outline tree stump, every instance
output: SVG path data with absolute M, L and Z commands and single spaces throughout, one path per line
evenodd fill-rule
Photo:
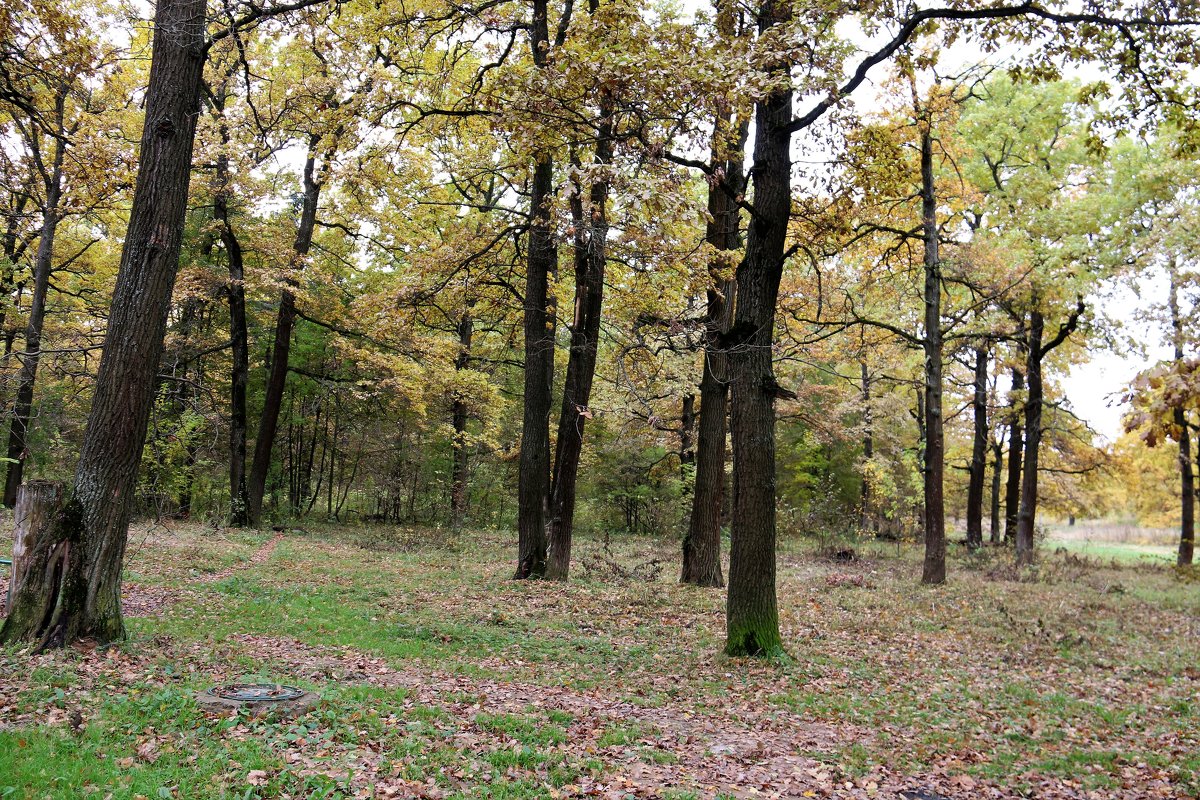
M 14 599 L 27 575 L 35 539 L 45 526 L 51 522 L 63 499 L 63 487 L 61 483 L 50 481 L 30 481 L 21 485 L 18 490 L 14 514 L 15 523 L 9 596 Z

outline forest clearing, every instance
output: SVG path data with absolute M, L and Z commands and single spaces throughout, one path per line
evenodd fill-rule
M 483 533 L 324 527 L 277 536 L 173 525 L 134 529 L 126 592 L 131 638 L 109 650 L 51 652 L 31 659 L 0 655 L 0 797 L 531 797 L 1184 798 L 1200 789 L 1200 710 L 1195 642 L 1200 630 L 1200 594 L 1162 565 L 1135 566 L 1046 554 L 1037 575 L 1015 584 L 994 554 L 953 557 L 960 577 L 941 590 L 918 586 L 913 548 L 869 546 L 855 561 L 834 560 L 799 542 L 781 552 L 781 618 L 790 658 L 756 665 L 719 655 L 724 616 L 720 598 L 648 567 L 674 558 L 672 549 L 644 536 L 613 545 L 588 537 L 580 543 L 581 574 L 569 584 L 514 583 L 503 567 L 504 538 Z M 324 698 L 319 709 L 292 721 L 207 716 L 196 709 L 193 693 L 230 680 L 278 681 L 316 690 Z
M 30 0 L 0 6 L 0 581 L 0 798 L 639 797 L 1087 798 L 1190 798 L 1200 793 L 1200 584 L 1195 549 L 1200 437 L 1200 0 Z

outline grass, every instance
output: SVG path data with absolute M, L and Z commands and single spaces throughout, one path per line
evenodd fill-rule
M 789 658 L 765 663 L 723 657 L 723 595 L 673 583 L 632 581 L 595 558 L 603 543 L 583 537 L 570 584 L 512 582 L 509 538 L 486 532 L 428 536 L 419 531 L 328 527 L 290 533 L 260 566 L 248 560 L 271 536 L 182 526 L 135 533 L 131 540 L 131 583 L 164 591 L 170 602 L 129 621 L 130 640 L 103 652 L 0 655 L 0 797 L 389 797 L 557 797 L 626 787 L 636 796 L 709 797 L 792 780 L 798 792 L 939 787 L 949 797 L 972 781 L 991 785 L 1002 796 L 1068 797 L 1076 790 L 1181 797 L 1200 791 L 1200 716 L 1194 643 L 1200 630 L 1200 591 L 1174 570 L 1090 552 L 1082 559 L 1046 549 L 1038 570 L 1019 574 L 1001 569 L 1007 554 L 954 555 L 948 586 L 921 588 L 916 548 L 858 544 L 866 559 L 846 564 L 819 559 L 808 541 L 785 541 L 780 557 L 780 616 Z M 195 706 L 196 690 L 240 679 L 287 682 L 322 693 L 320 709 L 293 721 L 208 717 Z M 633 538 L 616 541 L 615 558 L 627 565 L 674 559 L 675 543 Z
M 1153 562 L 1165 564 L 1175 564 L 1177 550 L 1174 546 L 1079 539 L 1062 539 L 1050 537 L 1044 546 L 1051 549 L 1063 548 L 1067 551 L 1095 559 L 1123 562 Z

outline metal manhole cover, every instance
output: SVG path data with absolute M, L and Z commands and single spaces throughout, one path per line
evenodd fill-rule
M 281 701 L 297 700 L 305 694 L 304 690 L 294 687 L 277 684 L 233 684 L 215 687 L 209 693 L 221 699 L 243 702 Z

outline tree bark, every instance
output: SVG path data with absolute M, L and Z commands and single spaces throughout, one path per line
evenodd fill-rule
M 12 552 L 9 595 L 15 596 L 22 584 L 30 580 L 45 581 L 49 578 L 40 570 L 31 570 L 33 554 L 37 549 L 38 540 L 62 504 L 63 488 L 61 483 L 48 481 L 31 481 L 19 487 L 14 513 L 14 538 Z M 53 593 L 44 589 L 39 592 L 49 598 Z
M 1042 412 L 1044 403 L 1043 362 L 1048 353 L 1064 342 L 1076 328 L 1085 309 L 1082 297 L 1078 299 L 1076 306 L 1051 340 L 1043 344 L 1044 332 L 1044 316 L 1038 308 L 1039 297 L 1035 290 L 1032 299 L 1033 311 L 1031 311 L 1027 361 L 1028 395 L 1026 406 L 1026 431 L 1025 460 L 1016 538 L 1016 560 L 1018 565 L 1032 564 L 1035 554 L 1034 538 L 1037 508 L 1039 450 L 1042 433 Z
M 1023 401 L 1019 402 L 1019 393 L 1025 390 L 1025 372 L 1017 367 L 1013 367 L 1011 381 L 1008 458 L 1005 494 L 1005 510 L 1004 541 L 1007 545 L 1015 540 L 1019 512 L 1024 448 Z
M 697 446 L 695 460 L 695 479 L 689 523 L 682 545 L 682 559 L 681 582 L 704 587 L 722 587 L 724 583 L 721 566 L 720 544 L 726 457 L 726 428 L 728 388 L 725 378 L 728 373 L 726 356 L 716 338 L 728 327 L 724 293 L 714 289 L 709 291 L 708 323 L 712 333 L 707 332 L 700 395 L 701 401 L 697 431 Z M 728 281 L 725 288 L 732 290 L 734 282 Z
M 860 499 L 860 528 L 864 531 L 875 529 L 871 508 L 871 498 L 869 474 L 869 466 L 873 457 L 874 442 L 873 437 L 873 418 L 871 405 L 870 376 L 867 364 L 864 360 L 860 363 L 861 383 L 861 396 L 863 404 L 863 467 L 861 476 Z
M 996 441 L 991 444 L 992 454 L 992 478 L 990 508 L 990 543 L 998 546 L 1001 542 L 1000 510 L 1001 506 L 1001 483 L 1003 463 L 1003 449 L 1002 442 Z
M 575 311 L 571 327 L 571 344 L 563 390 L 551 483 L 548 526 L 549 557 L 546 578 L 566 581 L 569 572 L 578 471 L 581 456 L 585 423 L 590 414 L 589 405 L 598 354 L 607 253 L 608 222 L 607 215 L 608 179 L 602 178 L 591 183 L 588 206 L 583 205 L 583 186 L 578 185 L 571 202 L 575 228 Z M 600 120 L 593 164 L 602 168 L 611 162 L 613 154 L 612 99 L 606 91 L 601 91 Z
M 926 472 L 927 429 L 925 409 L 925 391 L 924 382 L 915 389 L 916 399 L 916 412 L 915 416 L 918 429 L 918 440 L 917 461 L 918 469 L 922 476 L 922 484 L 924 488 L 924 479 Z M 914 502 L 915 516 L 919 530 L 920 539 L 923 543 L 926 527 L 926 518 L 924 510 L 924 491 L 919 499 Z
M 1177 557 L 1177 565 L 1184 566 L 1192 564 L 1194 559 L 1195 525 L 1195 482 L 1192 463 L 1189 427 L 1186 410 L 1177 406 L 1173 411 L 1174 422 L 1180 431 L 1178 443 L 1178 460 L 1180 471 L 1181 534 Z M 1181 315 L 1178 298 L 1179 280 L 1176 264 L 1172 261 L 1169 271 L 1170 282 L 1168 307 L 1171 319 L 1174 356 L 1177 362 L 1184 358 L 1183 319 Z
M 25 333 L 25 343 L 7 446 L 8 465 L 3 500 L 5 506 L 11 508 L 15 506 L 24 471 L 25 461 L 29 454 L 27 436 L 40 357 L 40 342 L 44 324 L 49 282 L 53 266 L 54 243 L 58 225 L 62 218 L 61 209 L 63 166 L 66 147 L 65 104 L 68 88 L 64 83 L 56 97 L 55 114 L 55 126 L 59 136 L 54 139 L 54 153 L 51 164 L 42 174 L 46 194 L 40 238 L 35 260 L 33 274 L 34 283 Z
M 179 312 L 179 321 L 175 330 L 177 343 L 170 366 L 163 365 L 162 372 L 176 379 L 169 388 L 171 413 L 183 416 L 191 408 L 195 407 L 199 385 L 203 386 L 203 358 L 191 359 L 190 349 L 194 328 L 200 320 L 205 301 L 198 297 L 188 297 Z M 190 517 L 195 478 L 195 467 L 198 455 L 198 444 L 194 436 L 188 435 L 184 444 L 185 456 L 183 465 L 184 481 L 177 498 L 170 498 L 176 501 L 174 516 L 181 518 Z M 188 379 L 188 372 L 194 368 L 195 379 Z
M 681 472 L 681 480 L 686 483 L 689 479 L 688 468 L 695 464 L 695 430 L 696 426 L 695 395 L 690 393 L 683 396 L 681 402 L 680 429 L 679 457 Z
M 944 506 L 944 441 L 942 395 L 943 391 L 943 341 L 941 325 L 941 268 L 938 244 L 937 200 L 934 180 L 931 124 L 927 119 L 921 127 L 921 169 L 922 227 L 924 243 L 924 289 L 925 423 L 925 479 L 924 483 L 925 551 L 922 584 L 940 584 L 946 581 L 946 552 Z
M 120 606 L 121 571 L 138 470 L 155 391 L 167 316 L 178 265 L 204 61 L 205 5 L 201 0 L 159 0 L 156 9 L 151 66 L 136 186 L 89 417 L 74 478 L 74 493 L 46 529 L 45 543 L 34 556 L 47 566 L 57 563 L 59 580 L 25 584 L 14 597 L 12 610 L 0 632 L 0 642 L 33 640 L 40 649 L 91 637 L 103 644 L 125 635 Z
M 247 500 L 247 520 L 249 525 L 258 525 L 261 520 L 263 500 L 267 477 L 270 470 L 281 405 L 286 385 L 292 335 L 296 316 L 295 297 L 290 287 L 282 290 L 278 311 L 270 367 L 264 394 L 264 403 L 255 442 L 254 455 L 248 479 Z M 314 232 L 321 185 L 315 177 L 315 166 L 320 135 L 311 134 L 309 140 L 302 181 L 303 192 L 301 214 L 293 247 L 294 265 L 300 265 L 308 254 Z
M 468 506 L 468 452 L 467 429 L 469 418 L 468 405 L 463 397 L 455 396 L 452 409 L 453 443 L 451 493 L 451 523 L 453 528 L 459 529 L 463 526 Z M 457 371 L 465 370 L 469 366 L 473 332 L 473 318 L 468 312 L 463 314 L 457 327 L 459 342 L 459 351 L 455 360 L 455 367 Z
M 736 280 L 727 278 L 728 265 L 715 257 L 709 267 L 712 284 L 708 289 L 706 314 L 694 491 L 688 526 L 682 545 L 681 582 L 703 587 L 724 587 L 720 556 L 722 515 L 724 500 L 729 380 L 728 358 L 722 338 L 729 330 L 735 304 Z M 711 162 L 725 180 L 710 180 L 708 195 L 709 220 L 706 225 L 706 241 L 719 252 L 735 251 L 741 246 L 739 209 L 734 197 L 744 189 L 744 154 L 748 131 L 748 119 L 737 122 L 735 140 L 731 152 L 721 140 L 734 123 L 732 112 L 726 107 L 719 113 L 714 132 Z M 727 38 L 735 34 L 733 4 L 721 1 L 718 13 L 719 32 Z
M 1192 565 L 1194 558 L 1195 526 L 1195 481 L 1192 467 L 1189 428 L 1186 413 L 1183 409 L 1178 408 L 1174 410 L 1175 423 L 1180 427 L 1179 450 L 1181 504 L 1181 534 L 1177 557 L 1177 565 L 1182 566 Z
M 518 556 L 514 579 L 543 578 L 547 567 L 547 537 L 546 524 L 550 485 L 550 457 L 549 418 L 552 402 L 555 314 L 548 281 L 557 268 L 557 248 L 553 237 L 550 204 L 553 193 L 554 166 L 552 153 L 544 151 L 537 154 L 532 176 L 526 281 L 524 303 L 524 401 L 518 487 Z M 548 0 L 534 0 L 530 31 L 530 44 L 534 63 L 538 69 L 546 68 L 550 45 L 548 22 Z
M 733 507 L 727 610 L 727 654 L 734 656 L 773 656 L 783 653 L 776 598 L 776 539 L 775 398 L 782 393 L 774 375 L 772 349 L 776 306 L 785 257 L 786 238 L 791 205 L 790 162 L 792 95 L 789 81 L 781 80 L 767 97 L 757 102 L 753 164 L 754 200 L 745 256 L 737 271 L 737 298 L 733 326 L 725 338 L 731 382 L 731 433 L 734 460 Z M 782 0 L 765 0 L 758 12 L 758 28 L 762 34 L 790 19 L 790 6 Z M 779 60 L 769 68 L 774 77 L 787 77 L 787 63 Z
M 246 307 L 244 257 L 240 243 L 232 228 L 228 204 L 232 193 L 230 174 L 230 131 L 223 115 L 226 96 L 223 86 L 213 97 L 213 104 L 218 120 L 219 133 L 222 149 L 217 158 L 213 189 L 214 217 L 220 227 L 220 238 L 227 257 L 229 279 L 226 290 L 230 316 L 231 351 L 230 395 L 229 469 L 230 525 L 240 527 L 247 525 L 249 503 L 246 473 L 248 416 L 247 407 L 247 392 L 249 369 L 249 346 Z
M 1018 565 L 1028 565 L 1034 561 L 1034 537 L 1037 501 L 1039 451 L 1042 432 L 1041 424 L 1043 400 L 1042 359 L 1041 350 L 1044 331 L 1044 316 L 1035 306 L 1030 315 L 1027 362 L 1026 368 L 1028 385 L 1025 409 L 1025 449 L 1020 504 L 1016 534 L 1016 561 Z
M 983 531 L 982 524 L 988 441 L 990 430 L 987 417 L 987 376 L 988 352 L 986 347 L 980 346 L 975 351 L 973 407 L 973 445 L 967 499 L 967 546 L 973 549 L 983 545 Z

